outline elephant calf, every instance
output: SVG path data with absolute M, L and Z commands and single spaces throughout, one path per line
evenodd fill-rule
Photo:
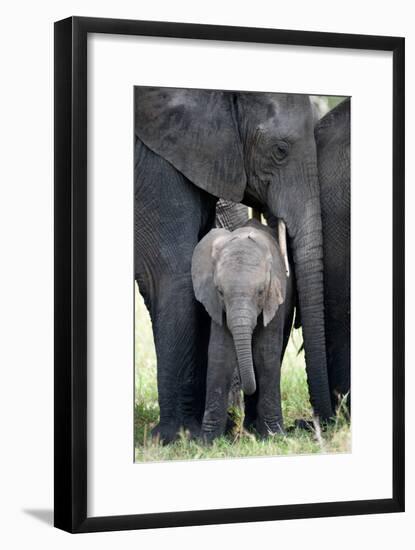
M 228 395 L 234 369 L 238 367 L 243 393 L 247 396 L 245 425 L 253 426 L 262 437 L 283 431 L 280 391 L 280 370 L 282 357 L 290 332 L 293 313 L 293 292 L 292 277 L 287 276 L 289 267 L 286 253 L 285 234 L 280 248 L 271 230 L 252 219 L 242 227 L 232 232 L 225 229 L 212 229 L 195 248 L 192 261 L 192 278 L 196 299 L 202 303 L 212 319 L 208 358 L 207 387 L 206 401 L 201 434 L 204 441 L 209 442 L 224 433 L 227 419 Z

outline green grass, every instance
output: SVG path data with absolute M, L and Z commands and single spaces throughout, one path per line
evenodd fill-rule
M 156 379 L 156 360 L 150 319 L 141 297 L 136 288 L 135 381 L 135 416 L 134 423 L 135 457 L 136 462 L 149 461 L 207 459 L 324 453 L 339 453 L 350 452 L 351 440 L 350 426 L 346 418 L 344 406 L 340 403 L 335 423 L 322 433 L 313 428 L 310 432 L 293 427 L 295 420 L 302 418 L 313 420 L 309 400 L 304 361 L 304 352 L 298 353 L 302 342 L 301 331 L 293 331 L 285 354 L 281 379 L 282 402 L 283 414 L 287 435 L 274 436 L 264 441 L 256 438 L 242 429 L 243 414 L 238 408 L 232 412 L 236 425 L 232 435 L 220 437 L 210 446 L 202 446 L 197 442 L 188 440 L 184 432 L 174 444 L 163 446 L 151 439 L 151 430 L 158 422 L 159 414 Z

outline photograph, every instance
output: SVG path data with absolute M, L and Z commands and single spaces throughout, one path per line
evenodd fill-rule
M 72 533 L 131 530 L 393 513 L 405 510 L 405 338 L 404 173 L 405 38 L 395 35 L 359 34 L 281 28 L 70 16 L 54 23 L 54 297 L 54 526 Z
M 134 312 L 134 451 L 135 463 L 272 456 L 351 453 L 350 268 L 350 124 L 352 97 L 348 96 L 134 86 Z

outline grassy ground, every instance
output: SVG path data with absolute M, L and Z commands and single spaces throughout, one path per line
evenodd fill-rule
M 217 439 L 212 446 L 206 447 L 187 439 L 184 433 L 177 442 L 167 446 L 163 446 L 151 440 L 150 431 L 158 421 L 159 410 L 157 400 L 156 371 L 156 363 L 151 326 L 147 311 L 137 290 L 136 292 L 135 379 L 135 420 L 134 424 L 135 450 L 135 458 L 137 462 L 146 461 L 178 460 L 220 458 L 342 452 L 350 452 L 351 437 L 350 428 L 345 418 L 344 408 L 340 406 L 335 424 L 322 434 L 318 430 L 308 431 L 293 428 L 295 420 L 301 418 L 311 419 L 311 415 L 304 363 L 304 353 L 297 354 L 302 341 L 299 331 L 294 331 L 289 343 L 285 356 L 282 371 L 282 404 L 285 426 L 288 432 L 285 436 L 277 435 L 263 442 L 241 429 L 242 413 L 238 410 L 233 411 L 236 427 L 232 435 Z

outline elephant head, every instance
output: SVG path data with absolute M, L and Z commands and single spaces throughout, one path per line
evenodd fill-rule
M 326 361 L 323 288 L 322 235 L 319 190 L 312 109 L 308 95 L 258 93 L 137 87 L 135 91 L 136 135 L 146 146 L 168 161 L 194 184 L 214 196 L 250 205 L 284 221 L 286 225 L 292 251 L 301 313 L 310 397 L 315 413 L 325 420 L 332 415 Z
M 285 296 L 286 277 L 283 259 L 279 252 L 276 240 L 251 222 L 247 227 L 243 227 L 232 232 L 224 229 L 212 229 L 196 246 L 192 261 L 192 277 L 196 297 L 204 306 L 214 321 L 222 326 L 223 321 L 223 313 L 225 313 L 226 323 L 233 337 L 237 358 L 242 388 L 245 394 L 250 395 L 255 392 L 256 387 L 252 356 L 252 336 L 258 317 L 262 312 L 264 326 L 268 325 L 275 315 L 279 305 L 283 303 Z

